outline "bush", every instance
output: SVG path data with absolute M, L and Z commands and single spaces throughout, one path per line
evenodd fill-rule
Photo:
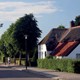
M 38 59 L 37 63 L 39 68 L 53 69 L 55 70 L 69 72 L 76 72 L 80 73 L 80 60 L 76 60 L 66 59 Z
M 76 73 L 80 73 L 80 61 L 75 61 L 74 64 L 74 70 Z

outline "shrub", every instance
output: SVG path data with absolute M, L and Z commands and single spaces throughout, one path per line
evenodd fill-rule
M 52 58 L 54 59 L 38 59 L 37 63 L 39 68 L 53 69 L 55 70 L 69 72 L 76 72 L 80 73 L 80 60 L 76 60 L 66 59 L 58 59 Z

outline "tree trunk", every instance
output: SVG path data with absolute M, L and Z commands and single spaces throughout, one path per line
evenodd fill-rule
M 19 59 L 19 65 L 21 65 L 21 54 L 20 52 Z
M 31 66 L 31 60 L 29 56 L 29 53 L 28 55 L 28 65 Z
M 16 64 L 16 59 L 14 55 L 14 64 Z

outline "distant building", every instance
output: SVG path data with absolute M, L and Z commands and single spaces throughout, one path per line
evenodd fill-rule
M 80 44 L 79 46 L 80 42 L 80 26 L 72 26 L 68 29 L 65 29 L 53 28 L 41 41 L 38 46 L 38 58 L 43 59 L 47 56 L 50 55 L 55 56 L 57 58 L 65 57 L 66 59 L 66 57 L 69 58 L 80 58 Z

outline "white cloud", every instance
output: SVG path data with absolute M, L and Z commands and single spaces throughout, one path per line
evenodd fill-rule
M 29 3 L 25 2 L 27 3 L 23 2 L 0 2 L 0 21 L 6 21 L 6 20 L 10 21 L 14 21 L 18 18 L 24 15 L 25 14 L 33 13 L 34 14 L 40 16 L 42 16 L 42 14 L 46 14 L 53 13 L 59 10 L 54 6 L 53 2 L 54 3 L 53 1 L 41 1 L 39 2 Z

